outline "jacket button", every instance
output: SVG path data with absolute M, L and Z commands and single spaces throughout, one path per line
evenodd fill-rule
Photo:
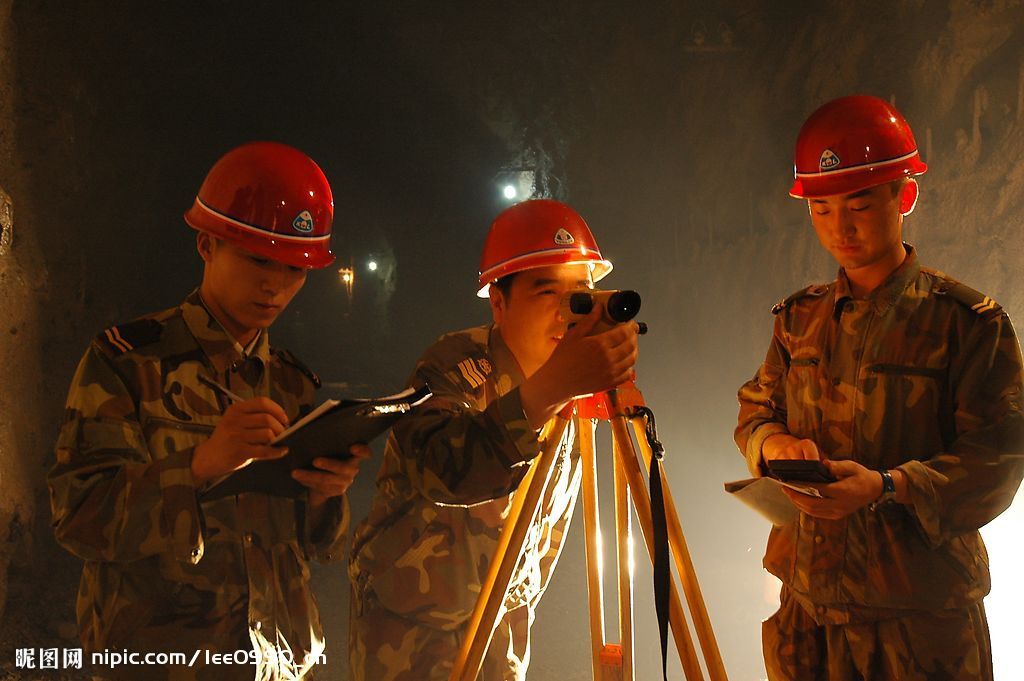
M 814 543 L 819 545 L 823 543 L 824 539 L 825 538 L 821 535 L 816 535 L 814 538 Z
M 254 541 L 254 535 L 251 533 L 247 532 L 244 536 L 244 542 L 248 545 L 252 545 Z

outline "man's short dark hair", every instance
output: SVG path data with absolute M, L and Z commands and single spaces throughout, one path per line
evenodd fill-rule
M 514 279 L 518 273 L 511 273 L 500 278 L 491 284 L 491 286 L 496 287 L 502 294 L 506 301 L 510 296 L 512 284 Z

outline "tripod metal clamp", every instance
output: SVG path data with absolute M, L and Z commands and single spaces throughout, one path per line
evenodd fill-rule
M 642 416 L 645 420 L 645 435 L 653 455 L 661 462 L 664 458 L 664 446 L 658 438 L 655 417 L 653 410 L 645 406 L 641 406 L 634 411 L 637 416 Z

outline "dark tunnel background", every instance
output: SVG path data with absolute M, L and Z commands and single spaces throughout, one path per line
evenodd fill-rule
M 1024 310 L 1019 274 L 1024 248 L 1024 6 L 1012 0 L 787 1 L 494 3 L 200 2 L 73 2 L 0 0 L 0 193 L 14 207 L 13 243 L 0 246 L 0 386 L 0 567 L 7 571 L 0 587 L 0 673 L 34 679 L 13 665 L 16 647 L 74 646 L 73 603 L 80 563 L 54 545 L 44 482 L 68 383 L 88 339 L 106 326 L 178 303 L 200 280 L 193 233 L 181 219 L 207 169 L 225 150 L 250 139 L 274 139 L 302 148 L 319 162 L 334 187 L 336 267 L 315 274 L 272 331 L 273 342 L 300 355 L 325 381 L 324 397 L 391 392 L 402 384 L 421 351 L 443 332 L 489 321 L 487 305 L 474 297 L 477 260 L 490 221 L 506 204 L 499 186 L 513 171 L 532 170 L 540 189 L 573 205 L 586 218 L 615 269 L 605 285 L 640 290 L 650 334 L 642 340 L 639 384 L 660 419 L 670 481 L 731 679 L 762 679 L 759 622 L 774 610 L 773 585 L 759 566 L 768 526 L 722 492 L 722 482 L 747 476 L 732 440 L 738 386 L 755 372 L 769 341 L 772 303 L 807 284 L 831 280 L 835 269 L 810 230 L 804 205 L 787 197 L 793 141 L 803 119 L 826 99 L 858 92 L 892 99 L 912 124 L 930 171 L 906 234 L 926 264 L 949 273 L 999 300 L 1015 320 Z M 578 518 L 535 625 L 530 679 L 590 679 L 582 521 Z M 1020 503 L 988 528 L 995 590 L 989 602 L 998 679 L 1024 676 L 1024 658 L 1014 647 L 1011 614 L 1024 608 L 1024 592 L 1013 582 L 1022 565 L 1009 537 L 1020 537 L 1024 516 Z M 346 679 L 348 587 L 343 563 L 313 571 L 328 639 L 326 678 Z M 637 560 L 638 678 L 653 678 L 659 654 L 646 560 Z M 377 466 L 369 463 L 350 494 L 356 520 L 367 510 Z M 350 297 L 335 270 L 351 264 L 357 276 Z

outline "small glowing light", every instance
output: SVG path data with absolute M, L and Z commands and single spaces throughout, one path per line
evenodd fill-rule
M 314 197 L 314 193 L 311 189 L 308 193 L 311 198 Z
M 351 272 L 343 272 L 341 276 L 342 281 L 345 283 L 350 283 L 352 280 L 352 276 Z
M 371 271 L 375 271 L 378 269 L 378 265 L 376 261 L 371 260 L 367 264 L 367 268 Z
M 503 192 L 504 197 L 510 200 L 516 198 L 517 194 L 517 190 L 515 186 L 509 184 L 504 187 Z
M 395 413 L 404 413 L 410 409 L 410 405 L 406 403 L 399 404 L 374 406 L 370 415 L 385 415 Z

